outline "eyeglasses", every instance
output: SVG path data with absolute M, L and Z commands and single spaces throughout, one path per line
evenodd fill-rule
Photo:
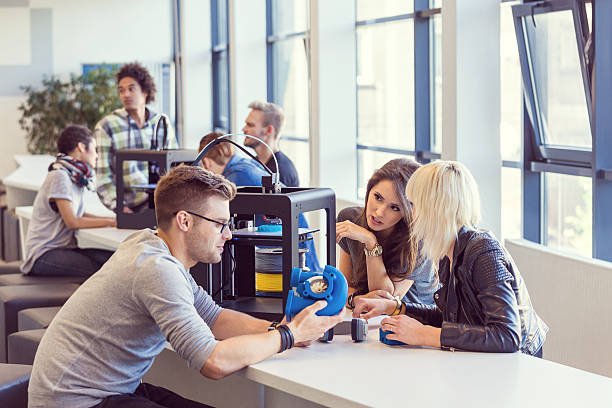
M 224 223 L 215 220 L 198 214 L 187 210 L 182 210 L 190 214 L 198 217 L 221 226 L 220 235 L 221 233 L 222 235 L 226 228 L 230 229 L 230 222 Z M 179 211 L 175 211 L 172 215 L 176 215 Z

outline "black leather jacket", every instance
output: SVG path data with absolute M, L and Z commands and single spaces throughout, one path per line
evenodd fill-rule
M 540 350 L 545 339 L 548 328 L 534 311 L 524 282 L 511 257 L 494 237 L 486 231 L 477 231 L 461 228 L 453 250 L 453 269 L 449 271 L 449 262 L 447 256 L 439 263 L 439 275 L 442 286 L 434 295 L 435 306 L 406 303 L 406 314 L 426 324 L 441 327 L 441 344 L 443 348 L 491 352 L 514 352 L 519 350 L 524 353 L 534 355 Z

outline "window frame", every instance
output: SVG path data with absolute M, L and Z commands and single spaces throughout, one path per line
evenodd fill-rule
M 512 5 L 523 80 L 523 142 L 522 163 L 504 161 L 502 166 L 509 167 L 523 166 L 523 238 L 546 245 L 546 217 L 547 205 L 544 190 L 544 174 L 549 173 L 558 173 L 592 178 L 592 256 L 597 259 L 612 261 L 612 240 L 609 240 L 609 232 L 612 227 L 612 214 L 609 210 L 612 200 L 612 119 L 609 114 L 612 109 L 612 78 L 608 75 L 612 70 L 612 51 L 609 46 L 612 41 L 612 27 L 608 24 L 597 24 L 597 21 L 610 21 L 612 17 L 612 2 L 601 2 L 591 1 L 593 17 L 591 34 L 594 40 L 598 38 L 606 39 L 602 41 L 594 41 L 592 45 L 597 58 L 593 59 L 583 51 L 589 32 L 585 2 L 573 0 L 555 0 L 546 2 L 526 1 L 522 4 Z M 538 136 L 532 119 L 533 107 L 533 90 L 530 76 L 525 81 L 525 72 L 530 73 L 525 61 L 526 49 L 521 49 L 521 37 L 514 9 L 522 11 L 517 16 L 524 16 L 525 10 L 529 10 L 529 17 L 533 6 L 536 10 L 533 14 L 572 9 L 583 82 L 592 135 L 592 149 L 580 149 L 538 144 Z M 597 83 L 596 91 L 592 92 L 592 83 Z
M 434 48 L 433 24 L 431 23 L 434 16 L 441 13 L 441 8 L 430 8 L 430 0 L 414 0 L 414 12 L 378 18 L 356 20 L 355 25 L 356 65 L 359 58 L 359 50 L 357 44 L 357 31 L 358 27 L 370 26 L 392 22 L 404 21 L 412 19 L 414 23 L 414 86 L 415 113 L 414 150 L 404 149 L 368 143 L 356 143 L 357 157 L 361 151 L 381 152 L 413 157 L 419 162 L 424 164 L 441 158 L 441 154 L 432 151 L 432 139 L 435 133 L 435 120 L 433 106 L 435 99 L 435 87 L 433 70 L 435 53 L 430 51 Z M 362 169 L 360 163 L 357 163 L 358 179 L 360 179 Z M 359 99 L 356 92 L 357 122 L 359 121 L 358 112 Z M 356 132 L 356 140 L 358 140 L 359 127 L 357 123 Z M 426 63 L 415 63 L 418 61 L 426 61 Z
M 266 0 L 266 44 L 267 74 L 267 99 L 271 102 L 280 105 L 279 98 L 275 91 L 274 80 L 276 77 L 274 67 L 274 48 L 277 43 L 291 39 L 302 38 L 304 45 L 307 63 L 308 76 L 310 81 L 310 60 L 308 50 L 309 32 L 310 28 L 308 23 L 307 30 L 300 31 L 280 32 L 276 32 L 273 22 L 273 0 Z M 300 137 L 293 135 L 281 134 L 280 140 L 284 140 L 298 142 L 309 143 L 310 137 L 310 133 L 308 138 Z M 309 89 L 309 100 L 311 98 Z M 307 1 L 309 8 L 310 6 L 309 1 Z M 310 100 L 309 102 L 309 111 L 310 109 Z
M 231 126 L 231 95 L 230 88 L 231 84 L 230 75 L 229 44 L 229 0 L 211 0 L 211 60 L 212 82 L 212 123 L 215 131 L 223 133 L 229 133 Z M 227 117 L 222 115 L 221 103 L 223 88 L 221 82 L 220 62 L 225 59 L 226 61 L 226 71 L 227 85 L 226 89 L 227 113 Z M 219 17 L 218 12 L 219 2 L 225 2 L 225 21 L 219 21 Z M 220 42 L 218 36 L 219 29 L 224 25 L 225 31 L 225 42 Z
M 584 176 L 588 174 L 592 165 L 592 148 L 586 148 L 549 144 L 545 142 L 543 133 L 544 121 L 540 110 L 531 57 L 531 52 L 523 19 L 532 18 L 537 15 L 541 15 L 563 11 L 571 11 L 574 23 L 576 43 L 579 58 L 591 133 L 594 133 L 593 122 L 591 88 L 591 80 L 584 52 L 588 28 L 584 6 L 580 7 L 578 0 L 553 0 L 528 2 L 512 6 L 513 16 L 522 76 L 524 100 L 527 116 L 525 117 L 529 122 L 531 126 L 530 138 L 524 141 L 533 146 L 533 155 L 527 163 L 531 171 L 536 172 L 546 171 L 579 176 Z

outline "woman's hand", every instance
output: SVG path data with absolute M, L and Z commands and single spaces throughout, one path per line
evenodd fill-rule
M 369 298 L 362 297 L 354 300 L 355 307 L 352 315 L 356 318 L 363 318 L 367 320 L 380 315 L 393 313 L 397 306 L 397 302 L 393 299 Z
M 387 338 L 391 340 L 397 340 L 410 345 L 435 347 L 440 348 L 441 344 L 440 335 L 441 337 L 441 328 L 424 325 L 415 319 L 405 315 L 399 315 L 386 318 L 381 321 L 381 326 L 382 330 L 393 332 L 392 334 L 388 334 Z
M 347 221 L 338 222 L 336 225 L 336 242 L 338 243 L 341 239 L 346 237 L 353 240 L 363 243 L 366 247 L 366 249 L 371 250 L 376 246 L 377 241 L 375 235 L 370 231 L 347 220 Z
M 367 293 L 368 294 L 354 296 L 353 299 L 353 305 L 356 305 L 358 300 L 361 299 L 388 299 L 393 300 L 395 299 L 392 294 L 385 290 L 379 289 L 378 290 L 374 290 Z
M 389 331 L 394 333 L 386 335 L 389 340 L 397 340 L 410 345 L 424 345 L 420 339 L 420 332 L 425 326 L 418 321 L 406 315 L 399 315 L 386 318 L 381 321 L 381 328 L 385 331 Z
M 385 290 L 383 290 L 379 289 L 379 290 L 370 291 L 370 292 L 364 295 L 359 295 L 354 297 L 354 301 L 360 298 L 375 299 L 388 299 L 392 300 L 395 299 L 392 294 Z

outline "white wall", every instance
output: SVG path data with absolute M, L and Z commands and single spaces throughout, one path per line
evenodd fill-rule
M 24 99 L 17 85 L 39 85 L 44 74 L 67 76 L 72 72 L 80 75 L 82 63 L 119 63 L 137 60 L 146 63 L 169 62 L 172 55 L 172 17 L 170 0 L 100 0 L 92 1 L 70 0 L 32 0 L 18 7 L 26 17 L 15 19 L 2 19 L 11 9 L 0 6 L 0 21 L 4 21 L 0 33 L 11 32 L 18 33 L 23 30 L 24 25 L 32 29 L 30 44 L 24 41 L 19 54 L 29 54 L 29 60 L 21 55 L 13 61 L 0 57 L 0 73 L 5 81 L 9 76 L 13 90 L 7 91 L 5 86 L 1 87 L 5 91 L 0 93 L 0 112 L 3 146 L 0 152 L 0 178 L 4 177 L 16 167 L 12 155 L 26 152 L 25 143 L 25 133 L 19 127 L 17 122 L 20 116 L 17 107 Z M 44 32 L 49 22 L 45 20 L 42 26 L 36 19 L 50 15 L 49 32 Z M 48 61 L 38 61 L 48 54 Z
M 212 131 L 212 69 L 211 35 L 210 16 L 211 8 L 210 1 L 194 0 L 182 1 L 182 20 L 183 32 L 181 33 L 183 44 L 183 84 L 184 148 L 198 149 L 201 137 Z
M 499 18 L 500 12 L 499 1 L 467 0 L 443 0 L 442 7 L 442 98 L 443 102 L 442 139 L 442 159 L 447 160 L 458 160 L 469 168 L 478 183 L 482 202 L 482 220 L 481 227 L 489 229 L 497 236 L 501 236 L 501 158 L 499 133 L 500 113 L 500 70 L 499 66 L 500 32 Z
M 525 280 L 535 310 L 550 328 L 544 347 L 543 355 L 545 359 L 606 376 L 612 377 L 612 354 L 609 349 L 612 337 L 612 303 L 609 298 L 612 291 L 612 263 L 579 256 L 572 256 L 550 248 L 523 240 L 506 240 L 506 247 L 512 256 Z
M 99 0 L 93 1 L 71 0 L 31 0 L 30 8 L 51 8 L 53 15 L 53 57 L 54 73 L 61 75 L 72 72 L 81 72 L 80 63 L 116 62 L 128 62 L 136 60 L 146 63 L 169 62 L 172 56 L 172 18 L 171 1 L 167 0 Z
M 266 42 L 266 9 L 264 0 L 229 0 L 230 28 L 229 41 L 230 76 L 231 130 L 235 132 L 243 128 L 245 119 L 250 111 L 247 105 L 254 100 L 267 100 Z

